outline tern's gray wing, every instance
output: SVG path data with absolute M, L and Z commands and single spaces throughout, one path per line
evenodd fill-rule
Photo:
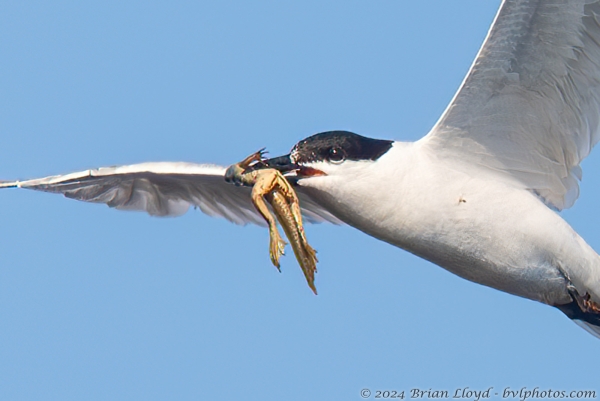
M 185 213 L 193 205 L 211 216 L 221 216 L 237 224 L 255 223 L 261 225 L 265 225 L 263 218 L 258 214 L 251 202 L 249 187 L 237 187 L 224 181 L 225 168 L 220 166 L 177 162 L 157 162 L 95 169 L 69 174 L 22 181 L 0 182 L 0 188 L 18 187 L 48 192 L 61 193 L 67 197 L 88 202 L 103 203 L 118 209 L 144 211 L 154 216 L 177 216 Z M 298 194 L 304 217 L 309 222 L 329 221 L 335 223 L 341 223 L 335 217 L 318 205 L 298 187 Z
M 580 164 L 600 138 L 600 1 L 588 0 L 504 0 L 483 45 L 460 89 L 432 131 L 423 141 L 441 156 L 479 166 L 496 172 L 541 196 L 549 206 L 559 209 L 571 207 L 579 195 Z

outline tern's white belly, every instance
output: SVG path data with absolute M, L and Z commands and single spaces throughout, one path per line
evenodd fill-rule
M 390 176 L 385 174 L 382 180 L 375 180 L 372 171 L 363 182 L 360 176 L 354 181 L 342 184 L 329 182 L 335 177 L 324 177 L 321 181 L 311 180 L 311 195 L 340 219 L 366 233 L 424 258 L 466 279 L 510 293 L 554 305 L 571 302 L 566 286 L 571 281 L 582 293 L 589 292 L 588 287 L 597 288 L 600 258 L 559 215 L 548 208 L 533 194 L 525 190 L 487 179 L 477 179 L 456 171 L 428 169 L 423 173 L 410 176 L 394 175 L 398 182 L 390 182 Z

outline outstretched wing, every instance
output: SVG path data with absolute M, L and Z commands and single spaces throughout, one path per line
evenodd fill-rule
M 0 188 L 18 187 L 48 192 L 60 193 L 70 198 L 88 202 L 103 203 L 118 209 L 144 211 L 154 216 L 176 216 L 184 214 L 193 205 L 211 216 L 219 216 L 237 224 L 255 223 L 261 225 L 265 225 L 264 221 L 252 205 L 250 195 L 252 189 L 245 187 L 237 187 L 224 181 L 225 167 L 179 162 L 157 162 L 95 169 L 69 174 L 22 181 L 0 182 Z M 298 187 L 298 194 L 303 215 L 308 222 L 318 222 L 327 221 L 340 224 L 340 221 L 316 203 Z
M 587 156 L 600 137 L 600 1 L 594 0 L 504 0 L 483 45 L 460 89 L 430 134 L 424 138 L 424 143 L 435 148 L 438 154 L 497 172 L 539 195 L 550 206 L 558 210 L 572 206 L 579 194 L 578 182 L 581 178 L 580 162 Z

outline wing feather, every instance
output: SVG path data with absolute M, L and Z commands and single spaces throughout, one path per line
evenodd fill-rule
M 252 189 L 245 187 L 237 187 L 224 181 L 225 167 L 213 165 L 176 162 L 157 162 L 95 169 L 63 175 L 59 175 L 36 179 L 0 183 L 0 188 L 16 187 L 62 194 L 66 197 L 82 201 L 106 204 L 110 207 L 123 210 L 144 211 L 153 216 L 178 216 L 186 213 L 190 206 L 196 207 L 208 215 L 223 217 L 236 224 L 254 223 L 260 225 L 265 225 L 264 221 L 252 205 L 250 195 Z M 341 222 L 311 199 L 307 194 L 303 193 L 301 187 L 297 187 L 303 214 L 306 220 L 313 223 L 327 221 L 337 224 Z
M 464 160 L 499 173 L 541 196 L 548 205 L 559 210 L 572 206 L 579 194 L 580 164 L 600 138 L 600 2 L 588 0 L 504 0 L 488 35 L 461 87 L 448 107 L 424 142 L 449 158 Z

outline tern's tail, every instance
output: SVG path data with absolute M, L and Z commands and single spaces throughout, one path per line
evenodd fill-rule
M 574 324 L 575 323 L 591 334 L 598 338 L 600 338 L 600 326 L 589 323 L 581 320 L 575 319 L 573 319 Z
M 556 306 L 575 323 L 591 334 L 600 339 L 600 312 L 598 312 L 595 302 L 593 307 L 586 307 L 586 303 L 578 302 L 577 298 L 580 302 L 582 298 L 575 293 L 573 291 L 571 294 L 575 300 L 568 304 Z

